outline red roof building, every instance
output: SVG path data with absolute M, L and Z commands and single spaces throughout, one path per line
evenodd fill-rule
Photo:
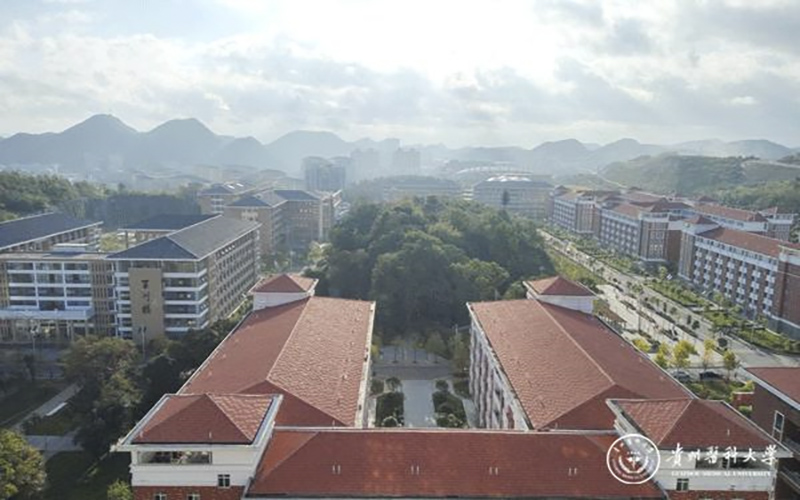
M 613 429 L 614 416 L 604 402 L 611 398 L 683 398 L 691 396 L 682 386 L 594 316 L 537 300 L 506 301 L 469 304 L 472 321 L 472 347 L 471 387 L 481 425 L 491 428 L 576 429 Z
M 615 479 L 605 465 L 605 454 L 616 436 L 608 433 L 533 433 L 443 430 L 438 431 L 410 430 L 297 430 L 276 431 L 271 445 L 264 457 L 248 494 L 252 498 L 286 497 L 409 498 L 663 498 L 655 484 L 626 485 Z

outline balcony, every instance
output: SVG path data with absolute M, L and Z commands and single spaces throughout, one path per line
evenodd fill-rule
M 785 469 L 779 471 L 779 477 L 797 492 L 800 492 L 800 472 L 796 471 Z
M 782 443 L 793 452 L 796 457 L 800 459 L 800 443 L 794 439 L 784 436 Z

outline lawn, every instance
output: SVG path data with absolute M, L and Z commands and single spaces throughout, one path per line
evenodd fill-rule
M 5 396 L 0 402 L 0 427 L 9 427 L 15 424 L 28 413 L 56 395 L 64 387 L 63 383 L 47 381 L 39 381 L 35 384 L 28 382 L 23 383 L 16 392 L 11 393 Z
M 686 385 L 692 392 L 702 399 L 723 400 L 730 402 L 732 397 L 732 393 L 743 389 L 745 384 L 735 381 L 729 382 L 723 379 L 718 380 L 713 380 L 698 382 L 689 382 Z
M 681 284 L 673 281 L 671 282 L 652 281 L 647 285 L 652 289 L 658 292 L 666 297 L 675 301 L 682 305 L 687 307 L 699 305 L 703 303 L 703 299 L 693 292 Z
M 52 457 L 46 464 L 48 480 L 48 484 L 44 494 L 44 500 L 105 500 L 107 487 L 117 479 L 129 481 L 129 469 L 130 458 L 128 454 L 111 454 L 101 461 L 96 463 L 89 453 L 79 451 L 74 452 L 61 452 Z

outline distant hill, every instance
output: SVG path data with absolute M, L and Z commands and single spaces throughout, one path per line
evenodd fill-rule
M 673 193 L 688 195 L 711 192 L 722 188 L 773 181 L 793 179 L 800 174 L 799 168 L 774 162 L 754 161 L 739 157 L 714 157 L 691 155 L 679 155 L 668 153 L 655 156 L 641 157 L 630 161 L 613 163 L 602 170 L 601 175 L 605 180 L 628 186 L 634 186 L 650 191 L 668 194 Z
M 363 139 L 350 142 L 328 131 L 293 131 L 265 145 L 252 137 L 239 138 L 219 135 L 194 118 L 170 120 L 146 132 L 137 131 L 112 115 L 96 115 L 61 132 L 37 134 L 19 133 L 0 141 L 0 166 L 21 167 L 58 165 L 61 170 L 87 175 L 106 171 L 127 172 L 140 168 L 152 173 L 165 168 L 186 171 L 184 167 L 198 165 L 235 165 L 261 169 L 275 169 L 299 176 L 302 159 L 307 156 L 328 157 L 346 155 L 357 149 L 374 149 L 380 152 L 383 171 L 390 168 L 392 155 L 401 145 L 400 139 L 390 138 L 381 140 Z M 775 161 L 795 153 L 791 148 L 765 140 L 747 140 L 728 142 L 712 139 L 669 145 L 643 144 L 629 137 L 604 145 L 582 143 L 574 138 L 543 143 L 531 148 L 517 146 L 448 148 L 442 144 L 414 146 L 420 149 L 424 166 L 435 165 L 451 160 L 493 163 L 505 163 L 536 174 L 587 174 L 613 163 L 668 153 L 721 157 L 737 156 Z

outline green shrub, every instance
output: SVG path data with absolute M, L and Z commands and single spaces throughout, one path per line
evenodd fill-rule
M 402 393 L 398 392 L 391 392 L 380 395 L 377 399 L 376 408 L 376 425 L 382 425 L 385 420 L 389 417 L 394 417 L 400 426 L 403 424 L 404 397 Z
M 471 398 L 471 395 L 469 391 L 469 379 L 465 378 L 460 378 L 462 379 L 455 380 L 453 384 L 454 390 L 457 395 L 466 398 Z
M 378 379 L 372 379 L 370 389 L 370 393 L 373 395 L 377 395 L 383 393 L 384 389 L 384 383 L 382 380 Z
M 445 392 L 449 392 L 449 385 L 447 381 L 442 379 L 438 379 L 440 380 L 436 380 L 435 385 L 437 391 Z

